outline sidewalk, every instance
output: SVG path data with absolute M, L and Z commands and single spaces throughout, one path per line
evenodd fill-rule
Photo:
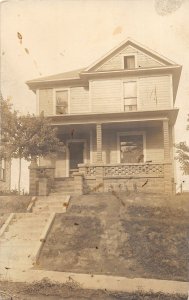
M 50 271 L 38 270 L 24 270 L 13 269 L 9 270 L 4 270 L 3 274 L 0 275 L 1 280 L 4 280 L 16 282 L 24 282 L 31 283 L 35 281 L 39 281 L 43 279 L 43 278 L 47 278 L 52 281 L 56 281 L 58 283 L 65 283 L 71 281 L 75 281 L 81 288 L 88 289 L 92 289 L 97 290 L 97 289 L 110 291 L 129 292 L 134 292 L 139 290 L 143 290 L 145 292 L 153 291 L 154 293 L 161 292 L 167 294 L 171 294 L 178 293 L 183 295 L 187 295 L 189 288 L 189 283 L 185 282 L 163 280 L 147 279 L 141 278 L 137 278 L 129 279 L 131 278 L 113 276 L 101 275 L 80 274 Z

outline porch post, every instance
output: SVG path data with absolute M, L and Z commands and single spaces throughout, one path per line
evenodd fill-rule
M 102 125 L 101 123 L 97 123 L 96 126 L 96 150 L 97 148 L 96 156 L 96 160 L 97 164 L 96 169 L 96 190 L 100 192 L 102 192 L 104 190 L 103 186 L 103 168 L 102 163 L 103 165 L 102 156 Z
M 102 162 L 102 124 L 98 123 L 97 125 L 96 123 L 96 137 L 97 153 L 97 162 Z
M 173 191 L 172 186 L 172 167 L 170 153 L 170 147 L 169 130 L 169 123 L 168 118 L 167 120 L 163 120 L 163 130 L 164 148 L 164 190 L 166 194 L 172 194 Z

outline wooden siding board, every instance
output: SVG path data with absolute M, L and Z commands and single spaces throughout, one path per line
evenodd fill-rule
M 123 56 L 125 55 L 134 54 L 136 55 L 137 67 L 136 65 L 137 68 L 141 67 L 145 68 L 146 67 L 153 67 L 162 66 L 162 63 L 159 62 L 154 59 L 148 55 L 142 52 L 131 46 L 126 46 L 126 47 L 117 53 L 110 59 L 105 62 L 102 66 L 98 67 L 97 71 L 101 71 L 116 70 L 123 69 Z
M 138 103 L 138 109 L 141 110 L 150 110 L 167 109 L 171 108 L 171 92 L 170 81 L 170 77 L 169 75 L 166 75 L 162 76 L 140 77 L 138 81 L 139 96 Z
M 90 85 L 91 87 L 91 106 L 92 112 L 113 112 L 111 111 L 117 112 L 121 111 L 122 95 L 122 85 L 120 80 L 98 80 L 96 81 L 92 81 Z
M 73 87 L 71 88 L 70 89 L 70 113 L 75 113 L 90 112 L 89 92 L 89 91 L 90 90 L 84 87 Z
M 53 89 L 40 89 L 39 92 L 39 113 L 44 112 L 44 115 L 53 115 Z

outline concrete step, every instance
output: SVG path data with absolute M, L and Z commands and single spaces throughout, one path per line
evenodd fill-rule
M 46 201 L 43 202 L 39 201 L 41 202 L 36 202 L 34 206 L 35 207 L 39 207 L 54 206 L 63 206 L 64 202 L 62 201 L 57 201 L 53 202 L 55 201 L 51 201 L 45 202 Z
M 0 260 L 0 270 L 5 270 L 7 273 L 8 275 L 9 270 L 17 268 L 15 269 L 29 269 L 33 267 L 33 265 L 31 261 L 32 260 L 28 258 L 26 261 L 26 259 L 22 260 L 16 260 L 15 262 L 15 259 Z
M 33 228 L 34 232 L 36 230 L 44 227 L 47 221 L 45 221 L 38 223 L 34 221 L 33 223 L 27 222 L 25 222 L 12 224 L 6 229 L 9 231 L 16 229 L 21 229 L 19 230 L 26 229 L 31 231 Z
M 10 232 L 5 232 L 0 240 L 0 244 L 1 242 L 1 240 L 6 239 L 19 239 L 19 240 L 23 238 L 24 239 L 39 239 L 41 235 L 42 231 L 41 229 L 37 229 L 34 231 L 30 232 L 24 231 L 26 232 L 15 232 L 17 231 L 13 232 L 14 231 Z
M 22 220 L 17 220 L 13 221 L 13 223 L 9 226 L 23 225 L 27 225 L 25 226 L 32 225 L 34 226 L 35 223 L 35 226 L 39 226 L 43 225 L 48 221 L 48 217 L 45 218 L 44 218 L 34 219 L 36 218 L 23 220 L 21 219 Z
M 76 194 L 75 191 L 69 192 L 57 190 L 53 192 L 51 190 L 51 194 L 49 194 L 55 197 L 60 196 L 65 196 L 63 197 L 68 196 L 75 195 Z
M 21 219 L 38 218 L 42 219 L 40 218 L 44 217 L 48 217 L 51 215 L 48 213 L 44 213 L 42 216 L 36 213 L 19 213 L 15 214 L 14 220 L 15 219 L 19 219 L 17 220 Z
M 57 206 L 49 207 L 50 206 L 44 207 L 37 207 L 37 206 L 33 208 L 33 211 L 36 212 L 40 212 L 41 210 L 47 212 L 47 211 L 52 212 L 58 212 L 56 213 L 62 212 L 60 213 L 66 212 L 66 208 L 62 207 L 64 206 L 59 207 L 61 206 Z
M 5 234 L 9 233 L 12 237 L 15 236 L 20 236 L 18 237 L 24 236 L 28 236 L 32 234 L 36 234 L 37 235 L 42 231 L 44 227 L 33 228 L 17 227 L 15 228 L 7 229 L 4 233 L 3 237 L 4 235 L 5 237 Z

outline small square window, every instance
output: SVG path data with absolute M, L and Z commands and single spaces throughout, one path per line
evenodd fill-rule
M 131 69 L 135 68 L 135 56 L 133 55 L 131 56 L 124 56 L 124 69 Z

